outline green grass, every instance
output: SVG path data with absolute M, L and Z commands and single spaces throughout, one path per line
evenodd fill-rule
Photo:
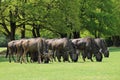
M 79 62 L 75 63 L 62 62 L 60 63 L 56 62 L 47 64 L 27 63 L 28 64 L 13 63 L 15 62 L 10 63 L 8 62 L 8 58 L 7 61 L 4 57 L 0 57 L 0 80 L 120 80 L 120 61 L 120 48 L 110 48 L 110 58 L 105 58 L 104 57 L 103 62 L 91 62 L 88 60 L 85 62 L 82 61 L 82 59 L 79 59 Z

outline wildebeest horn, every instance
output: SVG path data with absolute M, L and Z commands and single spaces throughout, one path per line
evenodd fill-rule
M 102 53 L 102 49 L 98 50 Z

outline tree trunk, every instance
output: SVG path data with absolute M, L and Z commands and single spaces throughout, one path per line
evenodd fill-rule
M 95 35 L 94 33 L 95 38 L 100 38 L 100 32 L 99 32 L 95 30 Z
M 73 38 L 72 37 L 72 33 L 69 34 L 69 39 Z
M 37 37 L 35 31 L 35 27 L 33 27 L 32 32 L 34 38 L 36 38 Z
M 16 26 L 16 22 L 10 22 L 11 33 L 10 36 L 10 40 L 15 40 L 15 36 Z
M 10 34 L 11 34 L 8 28 L 7 27 L 6 23 L 5 22 L 3 18 L 2 20 L 2 25 L 5 31 L 3 34 L 6 35 L 7 38 L 10 38 Z
M 23 24 L 21 32 L 21 38 L 25 38 L 25 24 Z
M 118 47 L 119 45 L 120 47 L 120 36 L 112 36 L 113 45 Z
M 10 35 L 10 40 L 15 40 L 15 36 L 16 26 L 15 15 L 16 14 L 12 13 L 11 9 L 9 12 L 10 16 L 10 28 L 11 32 Z
M 36 33 L 37 37 L 40 37 L 40 26 L 37 26 L 36 29 Z
M 67 37 L 67 33 L 62 33 L 60 34 L 61 38 L 63 38 Z
M 24 24 L 22 26 L 21 34 L 21 38 L 25 38 L 25 27 L 26 29 L 25 25 L 25 21 Z M 22 15 L 25 20 L 26 18 L 25 19 L 26 15 L 25 17 L 25 12 L 26 11 L 22 10 Z M 25 3 L 27 3 L 27 0 L 25 0 Z
M 75 31 L 74 30 L 73 35 L 74 40 L 76 38 L 80 38 L 80 32 Z
M 113 46 L 113 42 L 112 37 L 106 37 L 106 42 L 108 47 Z
M 94 35 L 96 39 L 97 37 L 97 31 L 95 29 L 95 34 Z

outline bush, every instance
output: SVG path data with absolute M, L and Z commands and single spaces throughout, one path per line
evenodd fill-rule
M 0 35 L 0 47 L 6 47 L 7 45 L 7 40 L 5 36 L 4 35 Z
M 113 46 L 113 42 L 111 38 L 112 37 L 109 37 L 105 39 L 106 42 L 108 47 L 109 47 Z

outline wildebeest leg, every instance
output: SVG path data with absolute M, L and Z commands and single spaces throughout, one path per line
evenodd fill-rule
M 20 52 L 16 51 L 16 62 L 20 62 L 18 61 L 19 59 L 19 53 Z
M 86 53 L 84 50 L 82 53 L 82 58 L 85 63 Z
M 22 50 L 20 53 L 17 53 L 17 62 L 21 62 L 21 58 L 23 54 Z
M 9 57 L 9 61 L 11 64 L 11 56 L 13 51 L 12 50 L 11 48 L 8 52 Z
M 28 53 L 30 57 L 30 62 L 33 63 L 34 62 L 33 59 L 33 54 L 32 53 Z
M 30 57 L 30 62 L 33 63 L 34 61 L 33 62 L 33 57 L 32 53 L 28 53 Z
M 42 59 L 41 55 L 39 55 L 38 58 L 38 62 L 39 64 L 43 61 L 40 59 Z
M 19 56 L 20 56 L 17 52 L 16 57 L 16 61 L 19 62 L 20 61 Z
M 56 56 L 55 58 L 56 54 L 55 50 L 52 50 L 52 54 L 54 54 L 52 56 L 55 62 L 56 62 Z
M 30 62 L 33 63 L 33 58 L 31 53 L 30 56 Z
M 91 57 L 91 61 L 94 62 L 92 58 Z
M 38 62 L 39 64 L 42 63 L 43 59 L 42 61 L 42 57 L 43 51 L 41 50 L 39 51 L 38 52 Z
M 25 63 L 27 63 L 25 57 L 25 55 L 22 56 L 22 61 Z
M 63 54 L 63 62 L 67 61 L 70 62 L 68 55 L 68 53 L 66 52 L 62 52 Z
M 56 51 L 56 55 L 59 63 L 60 61 L 61 63 L 61 56 L 59 51 Z
M 24 53 L 22 58 L 24 63 L 28 63 L 26 61 L 26 53 L 25 55 Z
M 49 52 L 49 58 L 50 62 L 53 62 L 54 58 L 53 51 L 51 50 L 49 50 L 48 54 Z
M 18 57 L 17 62 L 21 62 L 21 60 L 22 54 L 19 54 Z
M 21 56 L 21 60 L 20 61 L 22 65 L 22 60 L 25 64 L 26 63 L 25 58 L 25 56 L 27 52 L 27 50 L 22 53 L 24 54 L 20 54 L 23 56 Z
M 93 63 L 92 54 L 92 53 L 90 53 L 90 59 Z
M 85 58 L 87 57 L 83 56 L 85 57 L 82 57 L 84 62 L 85 62 Z
M 12 54 L 12 58 L 14 61 L 15 63 L 16 61 L 14 57 L 14 54 Z
M 93 54 L 89 51 L 88 50 L 87 57 L 87 58 L 91 60 L 93 63 L 92 55 Z
M 91 57 L 90 59 L 93 63 L 92 54 L 92 53 L 90 53 L 90 57 Z
M 26 55 L 27 62 L 29 62 L 29 58 L 28 60 L 30 54 L 29 51 Z
M 62 53 L 63 55 L 62 54 L 63 59 L 63 62 L 67 61 L 67 58 L 64 52 Z
M 67 58 L 68 62 L 70 62 L 69 57 L 69 53 L 67 51 Z
M 11 54 L 9 52 L 9 61 L 11 64 Z
M 57 56 L 58 62 L 61 62 L 61 56 Z
M 49 57 L 48 57 L 51 63 L 52 61 L 53 63 L 53 59 L 54 60 L 52 51 L 50 49 Z
M 19 50 L 17 51 L 16 52 L 16 62 L 20 62 L 20 59 L 22 55 L 22 51 L 17 48 Z

